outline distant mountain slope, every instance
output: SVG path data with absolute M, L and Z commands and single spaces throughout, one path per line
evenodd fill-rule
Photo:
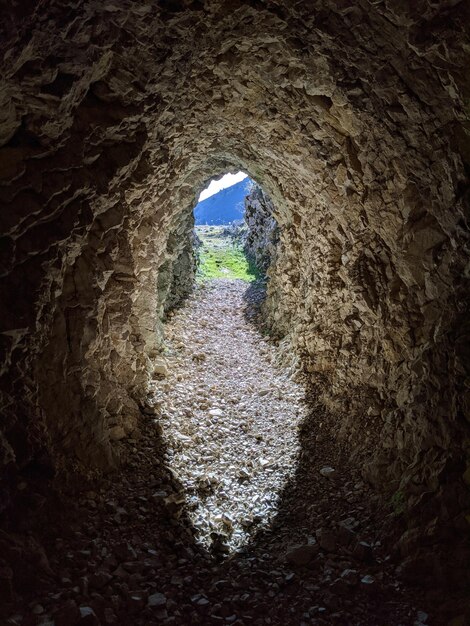
M 216 225 L 227 224 L 237 220 L 243 219 L 244 207 L 244 198 L 248 195 L 249 191 L 248 187 L 251 181 L 248 177 L 232 186 L 222 190 L 197 204 L 194 210 L 195 220 L 196 225 L 212 224 Z

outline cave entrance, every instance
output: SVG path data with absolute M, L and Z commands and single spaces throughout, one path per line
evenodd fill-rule
M 275 247 L 275 223 L 269 198 L 245 173 L 240 173 L 211 182 L 201 194 L 195 208 L 195 244 L 200 259 L 195 288 L 183 305 L 169 315 L 165 328 L 168 374 L 157 390 L 162 408 L 162 426 L 168 465 L 179 478 L 188 515 L 195 529 L 198 540 L 214 553 L 228 554 L 242 547 L 261 529 L 272 524 L 285 483 L 295 475 L 299 448 L 298 427 L 304 415 L 302 386 L 291 379 L 280 361 L 279 348 L 260 329 L 256 322 L 266 283 L 266 272 Z M 266 251 L 264 243 L 272 247 Z
M 197 278 L 201 281 L 216 279 L 240 279 L 246 282 L 252 282 L 266 277 L 266 271 L 273 260 L 279 232 L 272 202 L 260 186 L 243 171 L 228 173 L 210 180 L 199 196 L 194 209 L 194 236 L 193 240 L 198 263 Z
M 194 242 L 197 259 L 197 281 L 206 281 L 216 279 L 239 279 L 249 283 L 259 277 L 260 273 L 253 259 L 245 245 L 249 226 L 245 220 L 245 207 L 256 184 L 246 173 L 240 171 L 235 173 L 228 173 L 210 181 L 199 195 L 194 211 Z

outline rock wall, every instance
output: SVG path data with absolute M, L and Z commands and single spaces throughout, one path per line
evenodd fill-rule
M 189 211 L 205 182 L 214 175 L 242 168 L 261 184 L 273 201 L 280 238 L 276 260 L 269 270 L 268 312 L 271 326 L 289 339 L 337 420 L 338 437 L 361 459 L 370 478 L 413 493 L 417 502 L 441 492 L 442 508 L 436 513 L 458 532 L 470 507 L 463 480 L 469 430 L 468 213 L 469 122 L 468 3 L 448 0 L 403 3 L 398 1 L 345 3 L 338 0 L 255 2 L 210 0 L 175 2 L 66 3 L 53 0 L 36 6 L 17 1 L 1 24 L 2 80 L 0 88 L 1 350 L 2 427 L 0 465 L 21 467 L 36 458 L 60 467 L 113 465 L 122 435 L 133 431 L 161 341 L 161 314 L 172 285 L 183 282 L 191 260 L 177 249 L 178 213 Z
M 175 225 L 171 230 L 167 243 L 167 259 L 164 264 L 159 267 L 158 274 L 158 296 L 161 307 L 156 318 L 163 321 L 166 317 L 167 313 L 176 307 L 192 290 L 194 283 L 198 261 L 197 248 L 197 237 L 194 230 L 194 215 L 191 209 L 176 214 Z
M 254 185 L 249 194 L 245 199 L 245 210 L 244 219 L 247 229 L 246 236 L 244 242 L 244 248 L 248 257 L 253 260 L 257 267 L 264 272 L 268 269 L 269 265 L 274 261 L 276 253 L 276 247 L 279 240 L 279 228 L 274 217 L 275 208 L 269 198 L 258 185 Z

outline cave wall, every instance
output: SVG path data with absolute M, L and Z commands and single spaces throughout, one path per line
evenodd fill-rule
M 166 255 L 167 259 L 158 271 L 158 294 L 161 307 L 158 313 L 158 319 L 163 321 L 169 312 L 181 303 L 192 291 L 194 284 L 198 262 L 197 249 L 197 240 L 194 228 L 194 215 L 190 205 L 189 210 L 182 211 L 176 215 L 175 224 L 171 229 L 167 242 Z
M 64 468 L 114 465 L 120 439 L 138 428 L 139 403 L 145 395 L 162 339 L 161 320 L 178 283 L 184 292 L 186 271 L 193 266 L 183 244 L 176 244 L 198 192 L 211 176 L 241 167 L 260 183 L 272 199 L 280 232 L 277 258 L 271 266 L 266 312 L 272 329 L 288 338 L 331 411 L 338 416 L 338 435 L 363 462 L 365 471 L 372 480 L 406 486 L 417 494 L 438 488 L 450 471 L 462 483 L 468 438 L 468 162 L 468 8 L 464 2 L 371 3 L 313 2 L 178 2 L 63 3 L 15 4 L 1 27 L 2 70 L 0 128 L 1 273 L 2 421 L 0 463 L 23 465 L 39 455 Z M 464 496 L 459 510 L 448 514 L 454 520 L 466 505 Z
M 265 192 L 258 185 L 254 185 L 245 199 L 244 221 L 246 225 L 246 235 L 244 238 L 244 249 L 247 255 L 264 274 L 271 264 L 275 262 L 276 250 L 279 238 L 279 228 L 274 216 L 275 210 L 271 201 Z

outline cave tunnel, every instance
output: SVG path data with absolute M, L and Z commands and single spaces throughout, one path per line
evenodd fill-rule
M 0 155 L 1 240 L 0 609 L 6 624 L 338 624 L 469 624 L 470 453 L 468 275 L 469 61 L 469 5 L 459 0 L 373 1 L 218 0 L 73 2 L 19 0 L 1 11 Z M 262 532 L 240 555 L 217 565 L 198 550 L 182 517 L 171 519 L 176 500 L 163 509 L 157 494 L 131 509 L 99 494 L 119 482 L 132 501 L 131 473 L 147 473 L 153 494 L 164 493 L 158 471 L 137 465 L 155 407 L 145 405 L 151 383 L 162 373 L 166 314 L 192 291 L 195 269 L 191 254 L 192 211 L 197 196 L 211 177 L 240 170 L 250 173 L 272 200 L 279 232 L 275 265 L 270 268 L 263 314 L 267 326 L 299 361 L 311 395 L 311 414 L 301 428 L 300 475 L 285 486 L 285 515 L 289 519 L 290 489 L 302 503 L 304 487 L 317 472 L 315 454 L 327 445 L 344 459 L 344 468 L 367 486 L 367 500 L 375 504 L 367 544 L 357 528 L 341 526 L 332 513 L 339 499 L 334 480 L 324 484 L 322 533 L 292 550 L 284 540 L 291 561 L 268 560 L 256 571 L 256 555 L 268 546 Z M 138 521 L 149 512 L 162 521 L 158 547 L 135 541 Z M 307 527 L 315 503 L 306 498 L 302 522 L 309 537 L 320 529 Z M 88 525 L 84 512 L 104 511 L 101 525 Z M 191 564 L 196 576 L 178 574 Z M 101 542 L 112 537 L 115 554 Z M 163 446 L 154 441 L 156 464 Z M 383 522 L 386 534 L 373 535 Z

